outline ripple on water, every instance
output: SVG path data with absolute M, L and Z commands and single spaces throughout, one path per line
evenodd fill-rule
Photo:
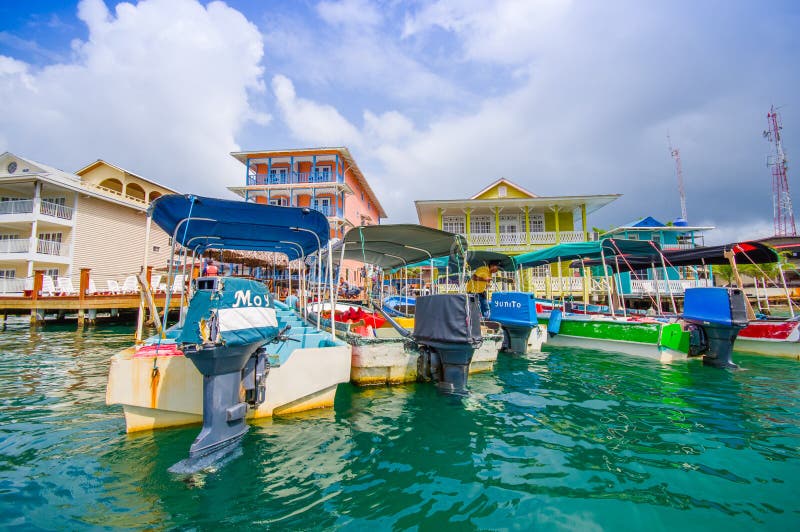
M 263 421 L 252 425 L 239 452 L 227 462 L 193 474 L 172 474 L 167 469 L 186 457 L 197 426 L 126 436 L 118 407 L 103 404 L 109 355 L 131 342 L 130 329 L 100 326 L 77 333 L 70 327 L 52 327 L 32 332 L 24 322 L 12 323 L 0 335 L 0 509 L 3 527 L 76 528 L 219 528 L 253 524 L 274 528 L 423 528 L 657 529 L 792 528 L 800 519 L 800 509 L 791 487 L 800 474 L 798 414 L 800 410 L 800 364 L 794 361 L 736 355 L 745 372 L 718 371 L 694 362 L 666 365 L 630 357 L 563 349 L 517 357 L 501 356 L 494 372 L 471 376 L 468 398 L 442 397 L 429 385 L 365 388 L 341 385 L 335 408 Z

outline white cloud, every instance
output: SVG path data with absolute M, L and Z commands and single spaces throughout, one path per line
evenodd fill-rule
M 364 127 L 366 136 L 374 141 L 381 142 L 398 142 L 407 139 L 415 133 L 413 122 L 407 117 L 397 111 L 389 111 L 384 113 L 379 116 L 368 110 L 364 112 Z
M 269 116 L 251 106 L 249 94 L 264 90 L 260 63 L 264 49 L 259 31 L 242 14 L 219 1 L 204 6 L 193 0 L 143 0 L 137 4 L 121 3 L 110 13 L 101 0 L 83 0 L 78 7 L 78 17 L 88 26 L 88 40 L 74 43 L 72 62 L 49 65 L 37 70 L 10 58 L 0 58 L 0 108 L 4 118 L 1 132 L 3 148 L 72 171 L 99 157 L 184 191 L 225 194 L 220 182 L 240 176 L 240 166 L 227 153 L 239 149 L 235 136 L 247 121 L 269 122 Z
M 363 28 L 363 26 L 374 26 L 380 23 L 382 17 L 375 5 L 365 0 L 344 0 L 340 1 L 326 1 L 320 2 L 317 6 L 317 10 L 322 19 L 332 25 L 352 26 L 358 28 Z
M 268 59 L 275 72 L 290 73 L 294 82 L 340 93 L 348 92 L 354 98 L 363 99 L 365 94 L 374 101 L 392 100 L 417 105 L 419 101 L 452 101 L 464 98 L 469 92 L 427 65 L 425 61 L 428 50 L 415 50 L 397 39 L 396 31 L 391 27 L 391 17 L 381 17 L 374 4 L 357 1 L 340 3 L 324 2 L 316 7 L 321 20 L 284 13 L 274 13 L 267 22 L 264 35 Z
M 559 31 L 559 24 L 570 6 L 572 0 L 506 0 L 491 2 L 480 0 L 439 0 L 425 6 L 413 15 L 407 15 L 403 30 L 403 37 L 414 35 L 434 27 L 438 27 L 455 33 L 462 39 L 466 58 L 483 61 L 512 64 L 530 59 L 540 47 L 547 46 L 553 33 Z
M 772 223 L 763 219 L 751 219 L 746 221 L 740 221 L 736 223 L 728 223 L 718 226 L 714 230 L 707 233 L 705 240 L 705 245 L 719 245 L 738 241 L 755 240 L 774 235 L 774 228 Z M 702 223 L 701 226 L 706 225 L 715 225 L 712 223 Z
M 283 75 L 275 75 L 272 81 L 272 86 L 283 121 L 289 128 L 295 138 L 304 142 L 320 146 L 338 146 L 351 144 L 360 145 L 362 141 L 360 132 L 337 111 L 333 106 L 322 104 L 306 99 L 297 97 L 292 81 Z

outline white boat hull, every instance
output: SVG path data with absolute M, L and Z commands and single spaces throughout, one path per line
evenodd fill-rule
M 547 339 L 546 345 L 560 347 L 571 347 L 615 353 L 619 353 L 643 357 L 665 363 L 688 358 L 686 354 L 675 350 L 653 344 L 625 341 L 599 339 L 559 334 Z
M 202 422 L 202 376 L 188 359 L 182 356 L 142 357 L 134 357 L 134 348 L 129 348 L 112 357 L 106 396 L 106 404 L 122 404 L 125 415 L 127 433 L 197 423 Z M 296 349 L 284 364 L 270 369 L 265 382 L 267 400 L 256 408 L 248 410 L 248 420 L 333 406 L 337 385 L 349 381 L 351 354 L 348 344 L 330 347 Z
M 398 338 L 366 343 L 353 342 L 350 380 L 355 384 L 361 386 L 395 384 L 413 382 L 417 381 L 417 362 L 419 354 L 412 342 Z M 469 372 L 474 373 L 491 371 L 497 358 L 498 351 L 502 343 L 502 336 L 495 335 L 485 338 L 482 344 L 474 353 Z

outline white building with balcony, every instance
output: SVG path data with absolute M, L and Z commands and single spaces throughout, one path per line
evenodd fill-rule
M 168 188 L 99 160 L 72 174 L 12 153 L 7 152 L 0 155 L 0 293 L 19 293 L 28 288 L 35 270 L 43 270 L 50 278 L 69 277 L 77 287 L 80 268 L 91 268 L 95 284 L 104 288 L 108 278 L 117 280 L 138 271 L 143 256 L 145 232 L 145 212 L 151 200 L 162 194 L 175 192 Z M 166 264 L 168 252 L 168 236 L 155 229 L 152 236 L 151 264 L 155 266 Z

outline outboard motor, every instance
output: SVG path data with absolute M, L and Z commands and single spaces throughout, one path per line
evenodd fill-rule
M 211 454 L 239 441 L 248 430 L 245 421 L 249 400 L 253 405 L 263 400 L 263 390 L 249 384 L 264 380 L 267 368 L 262 346 L 280 336 L 275 308 L 270 308 L 271 299 L 265 285 L 254 281 L 228 277 L 210 277 L 196 279 L 196 290 L 190 302 L 181 334 L 177 340 L 185 354 L 203 375 L 203 428 L 189 450 L 189 459 L 193 460 Z M 252 367 L 243 383 L 243 368 Z M 240 394 L 240 390 L 247 390 L 246 394 Z
M 527 350 L 528 341 L 533 328 L 538 326 L 534 294 L 519 292 L 496 292 L 492 295 L 491 308 L 491 319 L 500 323 L 503 331 L 504 338 L 501 350 L 507 352 L 515 354 L 524 354 Z
M 476 294 L 438 294 L 429 296 L 424 296 L 416 298 L 416 312 L 413 339 L 421 348 L 420 361 L 418 366 L 420 378 L 436 380 L 439 391 L 461 395 L 465 395 L 469 368 L 475 349 L 479 347 L 482 341 L 480 321 L 481 317 L 480 307 Z
M 739 367 L 731 361 L 733 345 L 740 330 L 748 324 L 745 295 L 741 289 L 715 288 L 689 288 L 685 292 L 683 320 L 695 327 L 690 337 L 690 355 L 703 355 L 703 364 L 721 368 L 734 368 Z

